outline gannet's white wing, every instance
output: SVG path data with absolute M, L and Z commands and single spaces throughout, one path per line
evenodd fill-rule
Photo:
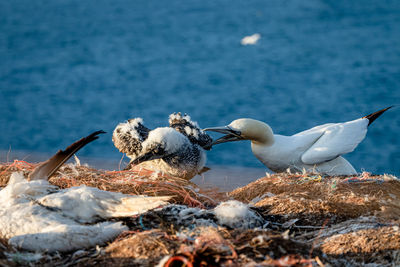
M 35 232 L 27 233 L 11 237 L 8 242 L 12 246 L 32 251 L 63 252 L 85 248 L 89 248 L 98 245 L 102 245 L 116 237 L 128 228 L 120 222 L 103 222 L 94 225 L 64 224 L 56 224 L 43 230 L 42 232 Z
M 307 130 L 305 130 L 294 135 L 294 136 L 298 136 L 315 135 L 317 139 L 318 138 L 324 133 L 325 129 L 330 128 L 328 127 L 336 125 L 336 123 L 326 123 L 328 124 L 319 125 L 314 127 Z
M 42 205 L 46 207 L 58 210 L 66 216 L 82 223 L 92 223 L 100 219 L 104 219 L 118 217 L 131 216 L 143 213 L 151 209 L 161 206 L 166 205 L 170 197 L 166 196 L 158 197 L 136 196 L 113 192 L 104 191 L 96 188 L 84 186 L 79 186 L 66 189 L 59 191 L 59 192 L 47 195 L 37 200 Z
M 302 162 L 306 164 L 316 164 L 331 160 L 339 156 L 353 151 L 357 146 L 366 136 L 369 120 L 365 118 L 361 118 L 356 120 L 342 123 L 328 124 L 318 126 L 306 131 L 296 134 L 299 136 L 319 132 L 322 134 L 309 149 L 305 151 L 301 157 Z
M 142 213 L 150 209 L 165 205 L 169 197 L 151 197 L 124 195 L 125 194 L 104 191 L 94 188 L 83 186 L 70 188 L 55 192 L 58 188 L 52 185 L 46 180 L 27 181 L 21 173 L 13 173 L 7 186 L 0 190 L 0 237 L 9 239 L 9 245 L 33 251 L 67 251 L 91 247 L 98 244 L 103 244 L 115 237 L 128 228 L 119 222 L 105 222 L 89 225 L 99 220 L 118 217 L 130 216 Z
M 101 219 L 134 215 L 165 204 L 170 197 L 150 197 L 126 195 L 119 193 L 109 192 L 85 186 L 70 188 L 58 191 L 58 187 L 51 185 L 47 179 L 69 158 L 82 147 L 94 140 L 103 132 L 98 131 L 74 143 L 65 150 L 59 152 L 48 160 L 37 167 L 29 177 L 31 181 L 26 180 L 22 173 L 13 173 L 6 187 L 0 190 L 0 238 L 9 238 L 9 244 L 21 248 L 34 251 L 67 251 L 90 247 L 98 244 L 102 244 L 117 236 L 123 231 L 129 229 L 120 222 L 105 222 L 89 225 L 82 223 L 91 223 Z

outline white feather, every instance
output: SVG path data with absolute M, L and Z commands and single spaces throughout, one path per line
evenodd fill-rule
M 119 234 L 129 229 L 120 222 L 103 222 L 93 225 L 65 224 L 58 224 L 51 227 L 47 227 L 46 230 L 39 232 L 23 234 L 15 236 L 9 239 L 9 244 L 15 247 L 32 251 L 63 252 L 85 248 L 93 247 L 97 245 L 103 245 L 108 241 L 118 236 Z
M 238 228 L 247 229 L 256 227 L 261 226 L 263 221 L 261 217 L 259 216 L 253 211 L 245 204 L 241 202 L 234 200 L 224 202 L 220 203 L 215 209 L 214 207 L 214 213 L 218 219 L 218 223 L 228 226 L 232 228 Z
M 185 136 L 174 129 L 169 127 L 162 127 L 154 129 L 150 132 L 147 139 L 142 143 L 143 151 L 151 150 L 149 149 L 156 144 L 164 143 L 164 149 L 169 153 L 173 153 L 177 151 L 186 146 L 190 146 L 190 142 Z
M 92 223 L 98 220 L 99 218 L 106 219 L 115 217 L 130 216 L 142 213 L 148 210 L 165 204 L 164 200 L 169 198 L 154 198 L 143 196 L 133 196 L 120 193 L 110 192 L 91 187 L 83 186 L 73 187 L 42 197 L 38 199 L 38 203 L 48 207 L 60 209 L 64 215 L 82 223 Z
M 368 123 L 368 119 L 359 119 L 343 123 L 329 124 L 324 127 L 319 127 L 308 130 L 307 133 L 299 133 L 297 136 L 308 134 L 321 133 L 320 137 L 316 139 L 315 143 L 303 153 L 301 160 L 306 164 L 318 164 L 335 158 L 339 156 L 353 151 L 361 141 L 365 138 L 367 131 Z
M 101 245 L 128 229 L 119 222 L 106 222 L 89 225 L 87 223 L 94 223 L 100 219 L 135 215 L 165 204 L 168 197 L 154 197 L 134 196 L 104 191 L 94 188 L 83 186 L 65 189 L 55 192 L 58 188 L 50 184 L 45 180 L 28 181 L 19 173 L 13 173 L 7 186 L 0 191 L 0 238 L 8 238 L 10 244 L 24 249 L 36 251 L 66 251 L 93 246 L 97 244 Z

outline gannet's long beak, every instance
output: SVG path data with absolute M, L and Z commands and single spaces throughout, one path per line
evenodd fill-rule
M 226 135 L 216 140 L 211 143 L 211 146 L 227 142 L 238 141 L 243 140 L 245 139 L 241 136 L 241 132 L 237 130 L 232 129 L 230 126 L 224 126 L 220 127 L 214 127 L 203 129 L 203 131 L 211 131 L 221 133 Z

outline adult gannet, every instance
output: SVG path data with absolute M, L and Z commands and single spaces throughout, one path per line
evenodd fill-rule
M 174 113 L 169 116 L 169 127 L 161 127 L 151 130 L 143 125 L 143 120 L 139 118 L 130 119 L 126 122 L 118 124 L 113 133 L 112 139 L 116 148 L 121 152 L 126 154 L 131 160 L 126 168 L 143 168 L 155 171 L 160 171 L 171 176 L 189 179 L 200 173 L 203 169 L 206 161 L 206 155 L 205 151 L 211 148 L 212 139 L 200 129 L 197 123 L 192 121 L 190 116 L 179 113 Z
M 212 143 L 212 145 L 226 142 L 244 140 L 250 140 L 253 154 L 265 165 L 271 170 L 275 172 L 282 172 L 287 170 L 288 168 L 293 171 L 301 171 L 303 170 L 317 172 L 329 175 L 352 175 L 357 173 L 351 164 L 345 159 L 341 155 L 352 152 L 357 146 L 366 136 L 368 126 L 383 113 L 391 107 L 389 107 L 355 120 L 342 123 L 330 123 L 314 127 L 291 136 L 286 136 L 274 134 L 270 126 L 263 122 L 257 120 L 245 118 L 235 120 L 227 126 L 208 128 L 203 131 L 213 131 L 227 134 Z
M 119 193 L 109 192 L 86 186 L 73 187 L 61 190 L 57 187 L 49 183 L 47 179 L 67 160 L 76 152 L 85 145 L 95 140 L 102 131 L 98 131 L 74 143 L 65 150 L 57 153 L 47 161 L 39 165 L 26 179 L 22 173 L 12 173 L 7 186 L 0 191 L 0 238 L 9 239 L 9 244 L 19 248 L 34 251 L 68 251 L 100 245 L 119 235 L 123 231 L 129 229 L 120 222 L 105 221 L 105 219 L 119 217 L 132 216 L 166 204 L 169 197 L 151 197 L 127 195 Z

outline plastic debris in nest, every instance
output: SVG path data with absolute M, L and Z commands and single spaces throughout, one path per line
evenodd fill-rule
M 199 266 L 212 264 L 216 265 L 239 259 L 232 241 L 232 237 L 229 232 L 244 228 L 233 229 L 232 219 L 236 223 L 241 223 L 250 231 L 251 227 L 260 226 L 264 223 L 264 219 L 246 205 L 237 201 L 222 202 L 217 208 L 208 210 L 197 208 L 192 208 L 181 205 L 169 205 L 163 208 L 157 209 L 135 218 L 129 218 L 125 223 L 132 229 L 137 229 L 137 230 L 126 232 L 128 236 L 118 238 L 105 250 L 115 257 L 119 258 L 132 256 L 134 263 L 140 264 L 141 259 L 146 258 L 152 261 L 156 258 L 162 259 L 162 263 L 157 266 L 176 266 L 173 264 L 183 263 L 187 266 Z M 225 218 L 224 223 L 221 223 L 218 217 L 224 218 L 229 216 L 220 211 L 215 211 L 228 206 L 228 208 L 236 208 L 242 209 L 233 216 L 240 219 Z M 153 254 L 151 249 L 143 250 L 152 246 L 157 246 Z M 165 258 L 161 257 L 168 254 L 172 255 Z M 142 264 L 150 264 L 148 263 L 142 262 Z M 139 242 L 142 238 L 146 239 Z M 253 222 L 256 221 L 257 225 Z
M 323 180 L 328 180 L 332 182 L 332 188 L 336 187 L 337 182 L 348 183 L 377 183 L 379 184 L 386 180 L 396 179 L 396 177 L 389 175 L 373 175 L 368 172 L 363 172 L 359 175 L 347 177 L 340 176 L 336 177 L 317 173 L 309 173 L 305 172 L 292 174 L 290 171 L 286 173 L 276 174 L 279 178 L 287 178 L 295 180 L 290 184 L 299 184 L 299 185 L 307 183 L 317 183 L 325 181 Z M 274 177 L 274 175 L 268 175 L 269 178 Z
M 398 266 L 400 263 L 400 257 L 396 257 L 395 252 L 400 250 L 400 236 L 399 225 L 400 221 L 384 222 L 378 218 L 373 216 L 368 217 L 361 217 L 330 226 L 320 231 L 309 232 L 299 236 L 299 240 L 303 238 L 309 242 L 313 242 L 315 249 L 319 249 L 328 256 L 342 258 L 344 257 L 351 258 L 365 264 L 370 263 L 382 263 L 380 267 L 389 261 L 392 265 L 385 266 Z
M 223 262 L 225 263 L 238 258 L 238 256 L 233 245 L 229 239 L 224 238 L 216 228 L 210 227 L 202 227 L 197 229 L 196 233 L 192 237 L 191 242 L 182 244 L 176 254 L 162 260 L 165 267 L 177 266 L 181 265 L 186 266 L 217 266 Z
M 25 174 L 32 171 L 37 165 L 37 164 L 28 163 L 28 162 L 21 160 L 15 160 L 11 163 L 1 163 L 0 166 L 0 187 L 5 187 L 7 184 L 12 172 L 16 172 L 17 171 L 22 172 Z
M 300 175 L 296 174 L 297 175 L 292 175 L 293 178 L 297 178 L 298 179 L 294 182 L 297 184 L 302 184 L 310 182 L 320 182 L 324 179 L 324 175 L 316 174 L 317 175 L 309 174 L 304 174 Z
M 398 199 L 400 199 L 400 180 L 391 175 L 372 175 L 365 173 L 356 178 L 362 182 L 357 183 L 353 182 L 347 182 L 349 177 L 341 176 L 334 177 L 321 175 L 322 181 L 316 174 L 307 174 L 319 182 L 314 182 L 310 181 L 302 183 L 296 183 L 298 179 L 304 179 L 304 174 L 294 174 L 278 173 L 266 178 L 262 178 L 243 187 L 236 189 L 228 194 L 235 199 L 247 203 L 252 203 L 257 207 L 264 209 L 263 215 L 279 215 L 284 216 L 286 220 L 301 218 L 296 224 L 298 226 L 320 226 L 325 219 L 330 219 L 329 224 L 335 223 L 361 216 L 376 215 L 386 219 L 390 218 L 394 219 L 400 215 L 400 207 Z
M 268 230 L 258 230 L 250 229 L 245 231 L 237 229 L 229 230 L 223 228 L 201 227 L 187 233 L 188 241 L 184 243 L 174 255 L 162 259 L 158 266 L 177 266 L 181 265 L 190 266 L 280 266 L 310 266 L 311 263 L 321 262 L 318 257 L 319 253 L 313 253 L 309 244 L 294 241 L 289 239 L 285 239 L 281 234 Z
M 267 224 L 266 220 L 260 215 L 245 204 L 238 201 L 229 201 L 220 203 L 216 208 L 208 210 L 195 207 L 189 207 L 181 205 L 172 204 L 162 208 L 156 209 L 152 211 L 135 218 L 131 218 L 127 224 L 139 230 L 162 229 L 169 231 L 172 227 L 177 231 L 181 231 L 184 229 L 192 230 L 198 227 L 213 227 L 217 228 L 221 226 L 231 229 L 250 229 L 259 227 L 262 227 Z
M 384 178 L 383 176 L 372 176 L 371 173 L 367 172 L 362 172 L 359 176 L 355 176 L 346 178 L 341 181 L 344 183 L 375 183 L 379 184 L 383 183 L 385 179 Z

